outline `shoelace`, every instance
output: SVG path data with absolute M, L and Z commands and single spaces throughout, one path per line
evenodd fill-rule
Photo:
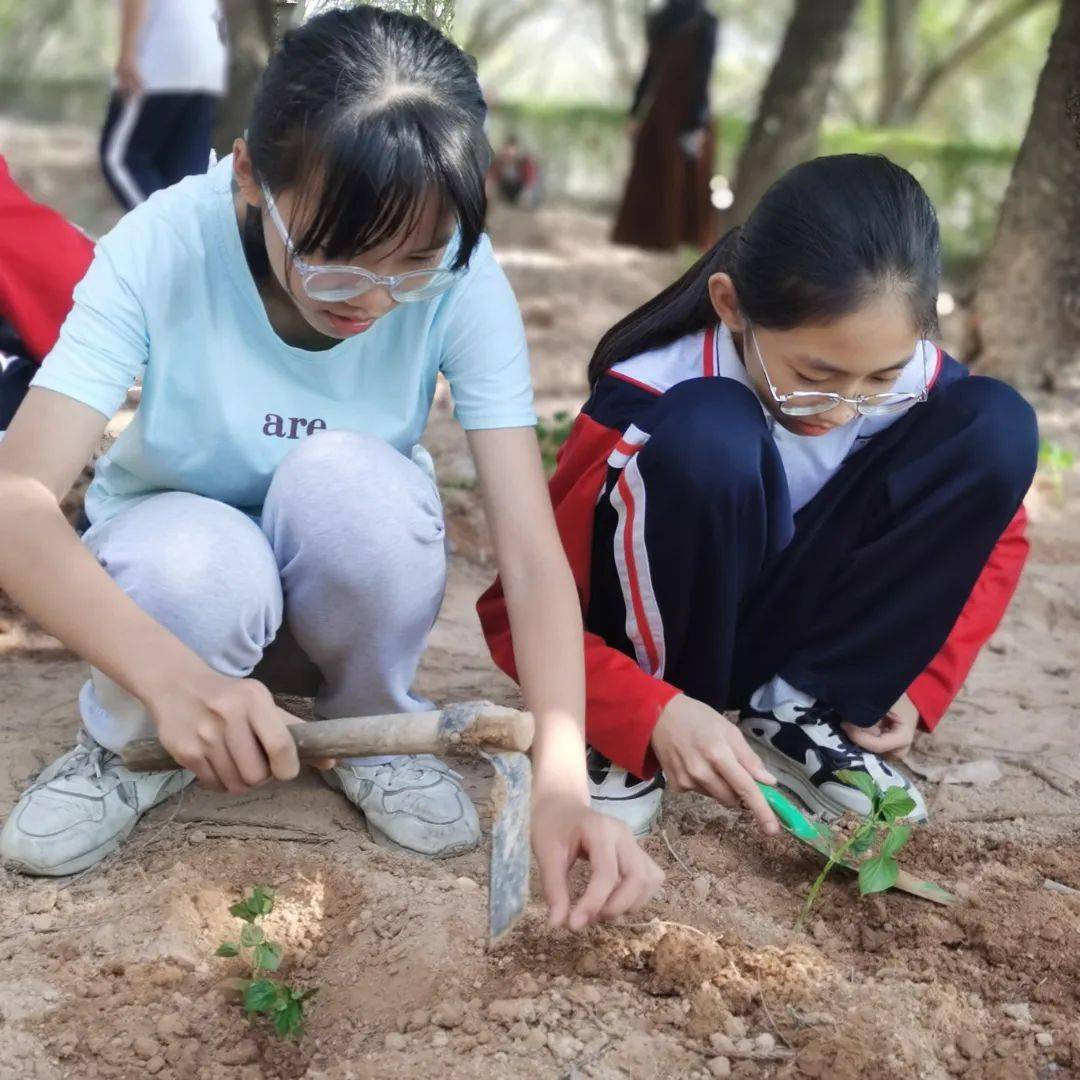
M 81 753 L 75 755 L 58 775 L 65 777 L 79 776 L 97 779 L 101 779 L 105 768 L 116 755 L 99 744 L 88 740 L 80 742 L 77 748 Z
M 865 766 L 864 752 L 847 738 L 838 725 L 835 711 L 827 705 L 817 703 L 799 711 L 800 714 L 796 722 L 801 726 L 824 725 L 835 735 L 838 745 L 832 746 L 819 744 L 819 748 L 841 767 L 852 765 Z

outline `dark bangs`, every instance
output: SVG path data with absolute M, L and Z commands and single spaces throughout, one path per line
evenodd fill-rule
M 296 198 L 294 219 L 306 224 L 292 239 L 298 254 L 317 252 L 329 260 L 346 260 L 414 231 L 430 198 L 436 199 L 441 216 L 452 215 L 461 233 L 453 265 L 456 270 L 466 266 L 483 233 L 487 207 L 484 181 L 492 154 L 483 127 L 487 112 L 471 59 L 424 19 L 361 4 L 316 16 L 288 33 L 262 75 L 246 139 L 256 173 L 275 194 L 288 189 Z
M 490 158 L 486 137 L 469 131 L 469 118 L 454 114 L 422 95 L 403 96 L 375 111 L 356 111 L 342 115 L 320 136 L 306 140 L 297 161 L 307 163 L 289 186 L 296 194 L 296 218 L 308 224 L 293 240 L 298 254 L 318 252 L 329 260 L 347 260 L 397 239 L 400 243 L 417 228 L 428 200 L 435 198 L 440 220 L 449 213 L 460 230 L 460 242 L 452 267 L 458 269 L 466 266 L 484 231 L 487 205 L 484 179 Z

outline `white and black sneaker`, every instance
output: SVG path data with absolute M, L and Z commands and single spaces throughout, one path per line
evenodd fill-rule
M 614 764 L 598 751 L 590 747 L 587 754 L 587 773 L 592 808 L 626 823 L 637 838 L 647 835 L 660 816 L 662 796 L 665 782 L 662 772 L 658 771 L 652 779 L 642 780 Z
M 927 819 L 926 803 L 917 788 L 904 776 L 880 757 L 859 747 L 844 734 L 839 717 L 832 708 L 819 704 L 808 706 L 784 703 L 767 712 L 744 710 L 737 725 L 767 767 L 776 777 L 780 786 L 791 790 L 812 811 L 827 819 L 834 819 L 846 812 L 868 817 L 872 810 L 869 798 L 862 792 L 838 779 L 836 773 L 845 770 L 868 773 L 882 791 L 896 787 L 902 788 L 915 802 L 915 808 L 907 819 L 918 823 Z

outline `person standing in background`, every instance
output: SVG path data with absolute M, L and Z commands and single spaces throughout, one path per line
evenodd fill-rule
M 167 187 L 190 175 L 207 171 L 217 104 L 226 89 L 227 57 L 225 22 L 220 0 L 122 0 L 121 44 L 114 85 L 100 144 L 100 156 L 105 179 L 124 208 L 129 210 L 160 188 Z
M 683 243 L 706 249 L 714 242 L 714 216 L 708 184 L 713 170 L 715 150 L 709 104 L 709 85 L 718 32 L 718 20 L 704 8 L 704 0 L 669 0 L 649 19 L 647 27 L 648 57 L 632 103 L 628 131 L 634 140 L 633 163 L 613 233 L 615 243 L 670 252 Z

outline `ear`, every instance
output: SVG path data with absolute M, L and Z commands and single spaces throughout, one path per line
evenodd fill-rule
M 260 185 L 255 176 L 254 170 L 246 142 L 243 138 L 237 138 L 233 145 L 233 176 L 242 197 L 250 205 L 257 208 L 263 206 L 263 198 Z
M 743 315 L 738 295 L 730 275 L 722 271 L 710 276 L 708 283 L 709 294 L 715 312 L 727 328 L 735 334 L 744 331 L 746 321 Z

